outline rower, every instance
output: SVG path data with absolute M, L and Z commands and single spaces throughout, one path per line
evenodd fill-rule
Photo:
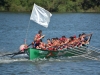
M 49 40 L 51 39 L 47 39 L 46 49 L 47 48 L 49 50 L 53 50 L 53 46 L 52 48 L 53 45 L 51 41 Z
M 81 34 L 80 38 L 82 42 L 82 45 L 89 44 L 90 38 L 92 35 L 93 34 L 88 34 L 82 33 L 84 34 Z
M 39 47 L 40 41 L 41 39 L 42 41 L 42 37 L 43 39 L 45 35 L 42 35 L 42 30 L 40 30 L 39 29 L 38 34 L 37 33 L 34 39 L 34 43 L 35 49 L 38 45 Z
M 82 45 L 86 44 L 89 44 L 91 36 L 93 35 L 91 34 L 87 34 L 83 33 L 82 35 L 84 39 L 84 44 Z
M 41 39 L 40 42 L 39 46 L 36 47 L 36 49 L 39 49 L 46 50 L 46 44 L 44 42 L 43 43 Z

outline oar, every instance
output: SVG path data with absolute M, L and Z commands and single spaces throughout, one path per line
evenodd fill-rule
M 20 52 L 14 53 L 12 54 L 11 58 L 12 58 L 16 55 L 23 54 L 26 52 L 24 51 L 25 52 L 18 51 Z
M 92 33 L 89 40 L 89 43 L 92 37 Z
M 0 56 L 1 57 L 12 55 L 14 55 L 10 57 L 12 57 L 16 55 L 22 54 L 26 53 L 24 52 L 18 51 L 20 52 L 16 52 L 8 54 L 7 54 Z
M 99 52 L 100 54 L 100 49 L 89 45 L 88 46 L 93 49 L 93 51 Z
M 12 52 L 11 54 L 7 54 L 0 56 L 1 57 L 12 55 L 13 55 Z
M 15 55 L 24 54 L 27 49 L 24 49 L 24 52 L 20 51 L 8 54 L 7 54 L 0 56 L 0 57 L 12 55 L 14 56 L 11 56 L 11 58 L 15 56 Z M 32 45 L 32 44 L 32 43 L 27 46 L 28 47 Z
M 88 55 L 89 54 L 85 52 L 79 53 L 82 51 L 74 48 L 71 50 L 66 50 L 67 53 L 69 53 L 73 54 L 77 56 L 79 56 L 90 59 L 94 60 L 98 60 L 98 58 Z M 79 51 L 80 52 L 75 52 L 71 51 L 74 49 L 75 51 Z M 81 49 L 82 49 L 82 48 L 78 48 Z M 84 50 L 85 49 L 83 49 L 83 50 Z
M 25 53 L 27 49 L 24 49 L 24 52 L 20 51 L 16 53 L 11 54 L 14 55 L 10 57 L 12 58 L 16 55 L 23 54 Z M 32 43 L 27 46 L 27 47 L 31 46 L 33 43 Z

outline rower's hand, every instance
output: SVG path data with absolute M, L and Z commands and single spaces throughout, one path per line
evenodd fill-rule
M 46 35 L 42 35 L 42 38 L 46 37 L 44 36 Z
M 34 42 L 32 42 L 32 45 L 34 45 Z

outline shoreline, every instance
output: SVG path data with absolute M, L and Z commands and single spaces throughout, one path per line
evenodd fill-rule
M 58 14 L 71 13 L 100 13 L 100 12 L 50 12 L 54 14 Z M 21 11 L 20 12 L 18 11 L 0 11 L 1 14 L 1 12 L 10 13 L 29 13 L 30 14 L 32 12 L 23 11 L 25 12 Z

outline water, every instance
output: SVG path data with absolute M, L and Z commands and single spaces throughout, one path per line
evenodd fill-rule
M 69 58 L 64 57 L 53 59 L 54 58 L 47 59 L 43 59 L 35 61 L 31 61 L 26 58 L 25 59 L 23 54 L 21 57 L 12 59 L 8 57 L 0 57 L 0 75 L 73 75 L 71 74 L 78 75 L 100 75 L 100 70 L 99 72 L 100 66 L 100 61 L 99 60 L 95 61 L 96 60 L 91 60 L 80 57 L 67 57 Z M 100 13 L 66 13 L 62 14 L 53 14 L 53 17 L 52 15 L 51 20 L 48 28 L 45 28 L 40 25 L 39 25 L 32 21 L 30 21 L 29 29 L 28 31 L 27 44 L 30 44 L 33 40 L 33 38 L 38 31 L 39 30 L 41 29 L 46 36 L 45 37 L 43 40 L 45 43 L 48 38 L 58 37 L 62 37 L 60 36 L 64 35 L 67 37 L 69 37 L 73 35 L 77 35 L 84 32 L 87 33 L 93 33 L 92 39 L 91 40 L 90 45 L 96 47 L 96 48 L 100 48 L 100 40 L 99 42 L 100 36 Z M 0 55 L 7 53 L 10 53 L 18 51 L 20 45 L 23 44 L 26 36 L 27 27 L 29 22 L 30 14 L 31 13 L 15 13 L 1 12 L 0 15 Z

